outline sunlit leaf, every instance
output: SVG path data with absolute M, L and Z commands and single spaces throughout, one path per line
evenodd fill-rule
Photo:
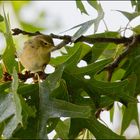
M 3 61 L 7 70 L 11 75 L 13 71 L 13 69 L 16 65 L 15 56 L 15 51 L 16 51 L 12 36 L 10 27 L 8 15 L 7 17 L 4 11 L 4 17 L 6 29 L 5 37 L 6 39 L 6 48 L 2 56 Z
M 108 45 L 107 43 L 95 43 L 93 47 L 92 48 L 92 55 L 91 62 L 95 62 L 103 52 Z
M 59 56 L 55 58 L 51 58 L 50 64 L 53 65 L 59 65 L 66 62 L 66 60 L 67 62 L 69 58 L 73 55 L 75 51 L 79 51 L 76 49 L 81 48 L 81 52 L 79 60 L 80 59 L 82 59 L 91 49 L 91 47 L 86 44 L 85 44 L 81 42 L 78 43 L 75 43 L 73 47 L 70 47 L 66 46 L 65 48 L 67 52 L 68 53 L 61 55 L 63 56 Z

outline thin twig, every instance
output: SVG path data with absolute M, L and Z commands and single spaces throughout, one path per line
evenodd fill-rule
M 71 42 L 67 40 L 64 40 L 57 45 L 51 49 L 51 52 L 56 50 L 60 49 L 65 46 L 69 43 Z
M 53 51 L 63 48 L 61 47 L 68 45 L 66 44 L 73 42 L 71 41 L 72 37 L 67 35 L 62 36 L 53 34 L 51 34 L 49 35 L 53 38 L 64 40 L 61 42 L 53 48 L 52 49 L 51 51 Z
M 64 40 L 69 40 L 70 42 L 72 37 L 68 35 L 60 36 L 61 35 L 56 35 L 52 33 L 49 35 L 53 38 Z

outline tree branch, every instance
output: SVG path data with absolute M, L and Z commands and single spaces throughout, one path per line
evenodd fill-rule
M 128 38 L 123 37 L 119 38 L 103 37 L 96 37 L 86 36 L 82 36 L 78 38 L 74 43 L 79 42 L 85 42 L 90 44 L 99 43 L 97 42 L 104 43 L 110 43 L 108 42 L 118 44 L 124 43 L 122 44 L 130 43 L 131 43 L 131 42 L 133 38 L 133 36 L 132 36 Z M 38 31 L 33 33 L 21 30 L 22 29 L 14 28 L 16 29 L 12 29 L 13 33 L 12 35 L 18 35 L 20 34 L 32 36 L 43 34 Z M 62 36 L 53 34 L 50 34 L 51 37 L 57 39 L 64 40 L 69 43 L 73 43 L 72 40 L 72 36 L 66 35 Z M 135 38 L 139 38 L 140 41 L 140 35 L 136 35 L 138 36 L 135 36 Z
M 21 30 L 22 29 L 16 28 L 11 30 L 13 31 L 13 34 L 11 35 L 17 35 L 21 34 L 30 36 L 34 36 L 42 34 L 43 33 L 41 33 L 38 31 L 37 31 L 33 33 Z
M 110 81 L 112 77 L 112 75 L 116 67 L 118 67 L 119 63 L 124 59 L 126 55 L 128 55 L 132 47 L 136 42 L 140 42 L 140 35 L 132 36 L 128 38 L 124 37 L 118 38 L 108 37 L 110 38 L 106 37 L 91 37 L 90 35 L 88 36 L 82 36 L 78 38 L 75 42 L 72 42 L 72 38 L 74 37 L 67 35 L 59 36 L 61 35 L 50 34 L 50 37 L 57 39 L 64 40 L 61 42 L 53 48 L 52 49 L 51 51 L 53 51 L 57 50 L 61 48 L 69 43 L 84 42 L 91 44 L 98 43 L 108 43 L 123 44 L 127 47 L 126 48 L 123 53 L 118 56 L 112 63 L 105 67 L 100 71 L 99 70 L 98 74 L 103 71 L 105 70 L 108 71 L 108 81 Z M 33 33 L 27 32 L 17 28 L 14 29 L 12 29 L 13 33 L 13 35 L 17 35 L 20 34 L 32 36 L 43 34 L 39 32 L 38 31 Z
M 76 42 L 84 42 L 92 44 L 97 43 L 113 43 L 118 44 L 125 43 L 123 44 L 128 43 L 130 43 L 132 39 L 132 37 L 128 38 L 123 37 L 121 38 L 114 38 L 108 37 L 110 38 L 104 37 L 97 37 L 99 38 L 95 37 L 86 36 L 82 36 L 75 41 Z

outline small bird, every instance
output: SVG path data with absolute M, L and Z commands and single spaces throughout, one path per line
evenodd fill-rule
M 51 55 L 50 53 L 52 49 L 53 48 L 55 47 L 53 41 L 51 37 L 47 35 L 37 35 L 35 36 L 31 39 L 27 40 L 24 44 L 23 51 L 18 56 L 19 60 L 23 66 L 24 66 L 26 70 L 31 71 L 33 73 L 39 72 L 40 71 L 44 71 L 45 68 L 48 63 L 49 63 Z

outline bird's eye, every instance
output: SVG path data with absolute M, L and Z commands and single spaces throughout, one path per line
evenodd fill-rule
M 48 43 L 44 41 L 41 41 L 42 46 L 44 46 L 48 45 Z
M 44 45 L 48 45 L 48 43 L 46 42 L 44 42 Z

